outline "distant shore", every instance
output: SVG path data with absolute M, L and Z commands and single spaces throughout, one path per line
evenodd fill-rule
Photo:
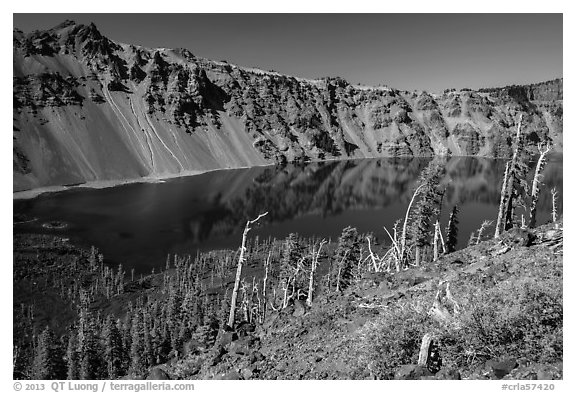
M 202 170 L 189 170 L 172 174 L 161 174 L 139 178 L 131 179 L 105 180 L 89 181 L 89 182 L 72 185 L 68 185 L 41 187 L 28 190 L 13 192 L 13 200 L 17 200 L 32 199 L 42 194 L 59 192 L 71 189 L 82 188 L 101 189 L 137 183 L 159 183 L 169 179 L 193 176 L 223 170 L 246 169 L 258 166 L 269 166 L 274 164 L 264 165 L 244 166 L 229 168 L 218 168 Z

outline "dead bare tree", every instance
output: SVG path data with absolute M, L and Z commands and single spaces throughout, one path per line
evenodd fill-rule
M 476 244 L 477 246 L 480 242 L 482 238 L 482 235 L 486 229 L 490 227 L 493 223 L 493 221 L 488 220 L 484 220 L 480 227 L 478 231 L 478 234 L 476 240 Z
M 439 243 L 442 247 L 443 253 L 446 253 L 446 246 L 444 242 L 444 240 L 442 236 L 442 232 L 440 228 L 440 224 L 437 220 L 433 228 L 435 228 L 433 244 L 433 260 L 434 262 L 438 260 L 439 256 Z
M 418 365 L 423 366 L 421 367 L 426 367 L 430 355 L 430 351 L 432 343 L 432 335 L 429 333 L 427 333 L 423 336 L 419 353 Z
M 407 225 L 409 217 L 410 210 L 415 198 L 420 190 L 425 186 L 426 186 L 426 183 L 423 183 L 416 189 L 410 202 L 406 212 L 405 220 L 404 220 L 402 233 L 400 241 L 401 245 L 401 256 L 402 260 L 404 259 L 406 250 L 407 229 Z
M 323 245 L 327 243 L 324 238 L 320 243 L 316 253 L 313 247 L 312 252 L 312 262 L 309 281 L 308 295 L 307 300 L 307 305 L 311 307 L 313 300 L 314 277 L 320 254 Z
M 540 155 L 536 167 L 533 181 L 532 185 L 531 196 L 531 202 L 529 219 L 528 226 L 533 229 L 536 225 L 536 215 L 537 203 L 539 198 L 541 181 L 543 168 L 546 162 L 546 156 L 550 151 L 550 146 L 548 143 L 545 147 L 539 143 L 538 148 Z
M 242 310 L 243 320 L 247 322 L 250 322 L 249 308 L 249 304 L 248 295 L 249 289 L 244 279 L 242 279 L 240 285 L 241 285 L 240 290 L 242 294 L 242 299 L 240 303 L 240 309 Z
M 374 254 L 371 247 L 371 240 L 370 236 L 367 236 L 366 239 L 368 243 L 369 256 L 366 258 L 370 258 L 375 272 L 380 272 L 382 268 L 383 262 L 383 258 L 380 257 Z M 386 270 L 389 270 L 389 266 L 388 264 L 388 269 Z
M 346 250 L 339 265 L 336 280 L 336 291 L 339 292 L 340 290 L 340 277 L 341 277 L 343 261 L 345 260 L 350 250 Z
M 240 283 L 246 248 L 246 242 L 248 233 L 251 229 L 251 225 L 252 225 L 262 218 L 268 214 L 268 211 L 259 215 L 256 219 L 247 221 L 243 234 L 242 241 L 238 263 L 235 281 L 234 289 L 233 289 L 228 323 L 228 327 L 233 328 L 235 319 L 235 312 L 238 293 Z
M 262 308 L 261 323 L 263 323 L 266 317 L 267 305 L 267 284 L 269 273 L 270 262 L 272 251 L 270 251 L 266 260 L 264 264 L 265 271 L 265 275 L 263 279 L 263 290 L 262 288 L 263 303 Z
M 395 263 L 396 270 L 398 273 L 401 269 L 403 252 L 401 250 L 400 241 L 399 243 L 397 227 L 398 222 L 396 222 L 393 228 L 394 235 L 392 236 L 385 226 L 384 228 L 390 238 L 392 242 L 392 246 L 386 254 L 384 258 L 388 257 L 393 259 Z M 389 262 L 388 266 L 391 264 Z
M 395 261 L 396 271 L 399 272 L 403 264 L 406 265 L 407 251 L 406 240 L 407 242 L 407 227 L 409 219 L 411 208 L 419 192 L 427 183 L 422 183 L 415 191 L 407 208 L 404 220 L 401 234 L 399 240 L 397 232 L 395 225 L 394 230 L 394 236 L 391 235 L 387 228 L 384 228 L 390 238 L 392 242 L 394 252 L 390 254 Z
M 515 139 L 515 145 L 512 158 L 507 164 L 504 178 L 498 215 L 494 237 L 498 238 L 503 230 L 507 230 L 511 228 L 513 223 L 514 208 L 518 198 L 517 188 L 525 181 L 524 177 L 526 168 L 525 164 L 521 162 L 520 157 L 522 145 L 521 131 L 522 119 L 522 114 L 520 114 Z
M 282 309 L 286 308 L 288 305 L 289 299 L 288 295 L 289 283 L 290 278 L 286 278 L 286 279 L 282 281 L 282 289 L 284 294 L 283 297 L 282 305 Z
M 555 224 L 557 221 L 557 194 L 558 194 L 556 189 L 555 187 L 551 189 L 552 201 L 552 220 Z M 556 223 L 556 229 L 558 225 Z
M 507 190 L 508 182 L 510 167 L 510 162 L 507 162 L 506 165 L 502 187 L 498 214 L 494 238 L 499 238 L 504 218 L 505 207 L 507 195 L 506 190 Z
M 446 281 L 441 281 L 432 306 L 429 310 L 428 313 L 431 317 L 442 325 L 447 326 L 451 326 L 455 328 L 460 328 L 460 322 L 454 317 L 460 313 L 460 306 L 453 297 L 450 290 L 450 283 Z

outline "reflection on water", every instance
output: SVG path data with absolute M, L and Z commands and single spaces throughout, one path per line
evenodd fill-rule
M 14 226 L 14 232 L 60 233 L 84 244 L 97 246 L 108 260 L 143 273 L 163 265 L 168 253 L 194 253 L 198 250 L 238 247 L 244 223 L 264 211 L 270 212 L 260 227 L 251 232 L 252 236 L 284 238 L 289 232 L 297 232 L 304 236 L 337 237 L 346 225 L 356 226 L 360 232 L 372 232 L 384 240 L 383 226 L 391 227 L 397 219 L 403 218 L 420 173 L 431 160 L 419 158 L 389 158 L 331 162 L 219 171 L 191 177 L 174 179 L 161 183 L 134 184 L 99 190 L 77 189 L 39 197 L 32 200 L 14 201 L 14 213 L 35 217 L 39 220 Z M 446 187 L 442 224 L 446 224 L 448 212 L 454 204 L 460 205 L 460 247 L 466 243 L 471 232 L 477 229 L 484 219 L 496 220 L 505 161 L 480 158 L 457 157 L 447 160 L 442 184 Z M 538 219 L 541 223 L 549 220 L 552 202 L 549 190 L 555 186 L 559 192 L 559 211 L 562 212 L 562 156 L 551 157 L 544 173 L 544 184 L 539 203 Z M 43 228 L 41 224 L 56 220 L 68 224 L 64 229 Z

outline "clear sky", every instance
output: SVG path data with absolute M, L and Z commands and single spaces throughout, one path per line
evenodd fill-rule
M 383 84 L 400 89 L 438 91 L 448 88 L 473 88 L 532 83 L 562 77 L 562 14 L 13 14 L 14 26 L 26 32 L 52 27 L 66 19 L 72 19 L 80 23 L 94 22 L 102 33 L 113 40 L 151 47 L 186 48 L 196 55 L 216 60 L 225 60 L 240 65 L 271 69 L 287 74 L 307 78 L 327 76 L 340 76 L 355 84 L 375 85 Z

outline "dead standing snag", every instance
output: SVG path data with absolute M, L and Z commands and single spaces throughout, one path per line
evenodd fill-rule
M 231 300 L 230 310 L 228 322 L 228 327 L 233 328 L 235 317 L 235 312 L 236 304 L 242 271 L 243 262 L 245 257 L 244 256 L 246 248 L 246 241 L 248 233 L 251 229 L 251 225 L 255 223 L 260 219 L 268 214 L 268 211 L 259 215 L 256 219 L 247 221 L 243 234 L 242 241 L 238 263 L 235 281 L 234 287 Z
M 548 143 L 545 148 L 541 145 L 537 146 L 540 154 L 536 167 L 532 186 L 531 195 L 531 204 L 530 209 L 529 222 L 528 226 L 533 229 L 536 225 L 536 212 L 538 199 L 539 199 L 541 179 L 542 175 L 541 173 L 546 162 L 546 156 L 550 151 L 550 146 Z

